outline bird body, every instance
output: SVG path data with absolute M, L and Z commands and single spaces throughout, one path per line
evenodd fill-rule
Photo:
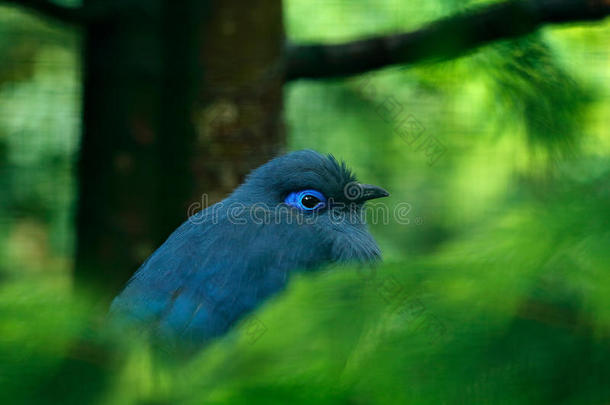
M 167 240 L 150 256 L 130 280 L 122 293 L 113 301 L 110 313 L 117 321 L 140 325 L 165 344 L 197 349 L 212 339 L 223 334 L 241 318 L 255 309 L 271 296 L 285 288 L 291 274 L 297 271 L 310 271 L 330 263 L 359 262 L 374 262 L 380 258 L 380 250 L 368 231 L 361 214 L 364 201 L 388 195 L 383 189 L 357 183 L 352 173 L 331 156 L 323 156 L 312 150 L 291 153 L 274 159 L 252 172 L 243 184 L 224 200 L 192 216 L 171 234 Z M 348 192 L 347 187 L 355 187 L 356 192 Z

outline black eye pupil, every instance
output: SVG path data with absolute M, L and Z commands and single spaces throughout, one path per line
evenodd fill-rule
M 305 208 L 314 208 L 320 201 L 321 200 L 316 197 L 308 194 L 308 195 L 303 196 L 301 202 Z

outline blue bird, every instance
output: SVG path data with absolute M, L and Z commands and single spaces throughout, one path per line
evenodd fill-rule
M 133 324 L 150 332 L 157 340 L 170 347 L 194 350 L 226 332 L 238 321 L 285 287 L 291 274 L 298 271 L 310 271 L 331 263 L 371 263 L 381 259 L 380 249 L 368 231 L 362 215 L 364 203 L 368 200 L 390 195 L 384 189 L 372 185 L 360 184 L 344 163 L 339 163 L 332 155 L 324 156 L 312 150 L 302 150 L 278 157 L 253 171 L 239 187 L 226 199 L 192 216 L 171 234 L 167 240 L 148 258 L 111 304 L 110 316 L 119 322 Z

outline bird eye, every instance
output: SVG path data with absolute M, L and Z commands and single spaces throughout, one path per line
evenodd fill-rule
M 289 205 L 300 209 L 304 211 L 313 211 L 322 208 L 326 203 L 326 199 L 323 194 L 315 190 L 302 190 L 304 191 L 293 192 L 288 195 L 285 200 L 285 203 Z
M 301 203 L 304 207 L 309 209 L 313 209 L 322 201 L 313 195 L 309 194 L 305 194 L 301 199 Z

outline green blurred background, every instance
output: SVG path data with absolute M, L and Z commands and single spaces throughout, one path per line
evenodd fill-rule
M 610 396 L 610 20 L 587 26 L 548 27 L 524 38 L 496 43 L 452 61 L 391 68 L 344 80 L 293 83 L 285 86 L 285 119 L 290 150 L 312 148 L 345 159 L 363 181 L 383 186 L 393 194 L 386 202 L 391 214 L 400 203 L 408 203 L 408 219 L 370 225 L 384 252 L 385 264 L 374 271 L 339 269 L 296 278 L 288 291 L 267 304 L 242 326 L 187 365 L 156 365 L 144 342 L 134 342 L 123 335 L 98 337 L 93 324 L 103 311 L 70 293 L 74 249 L 75 169 L 80 127 L 81 77 L 79 32 L 11 8 L 0 7 L 0 370 L 1 402 L 152 403 L 504 404 L 513 403 L 609 404 Z M 409 30 L 480 1 L 331 0 L 288 0 L 283 3 L 287 38 L 297 41 L 341 41 L 383 32 Z M 417 133 L 442 145 L 444 153 L 432 162 L 425 150 L 407 142 L 397 131 L 405 122 L 415 123 Z M 63 384 L 74 396 L 63 398 L 56 387 Z M 74 350 L 74 342 L 84 340 L 92 349 Z

